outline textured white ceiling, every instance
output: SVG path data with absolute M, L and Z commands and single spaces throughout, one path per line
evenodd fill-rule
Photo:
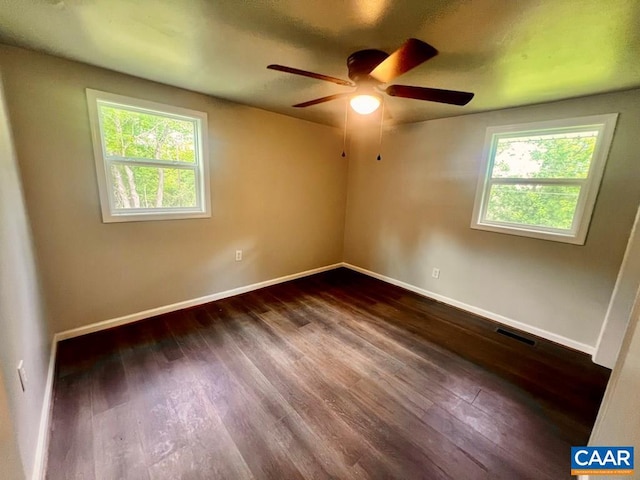
M 365 48 L 376 48 L 391 52 L 412 36 L 436 46 L 440 54 L 393 83 L 471 91 L 477 94 L 468 106 L 462 107 L 388 97 L 387 108 L 395 122 L 408 122 L 549 101 L 640 86 L 640 0 L 323 0 L 1 0 L 0 5 L 0 41 L 48 53 L 313 121 L 338 125 L 342 123 L 345 102 L 339 101 L 297 110 L 289 105 L 343 91 L 349 88 L 265 69 L 268 64 L 278 63 L 347 79 L 346 58 L 351 52 Z

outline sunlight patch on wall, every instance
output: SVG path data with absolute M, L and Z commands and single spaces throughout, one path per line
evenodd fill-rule
M 545 4 L 545 8 L 533 10 L 523 21 L 521 25 L 513 28 L 514 36 L 505 54 L 502 92 L 505 100 L 520 99 L 524 96 L 536 96 L 547 93 L 551 95 L 567 92 L 567 88 L 580 95 L 580 86 L 593 88 L 600 86 L 604 90 L 611 76 L 618 70 L 619 54 L 627 37 L 633 12 L 631 1 L 604 6 L 600 1 L 586 1 L 578 5 L 565 3 Z
M 192 43 L 191 36 L 195 35 L 196 30 L 185 12 L 172 3 L 158 2 L 153 9 L 132 3 L 100 5 L 101 8 L 74 8 L 69 11 L 76 15 L 88 40 L 93 42 L 97 47 L 105 49 L 107 54 L 113 58 L 125 58 L 130 62 L 135 62 L 139 59 L 152 60 L 158 71 L 166 69 L 185 69 L 190 63 Z M 106 22 L 110 28 L 103 28 Z
M 368 25 L 372 25 L 378 23 L 383 18 L 384 14 L 389 8 L 389 0 L 355 0 L 354 7 L 358 20 L 363 23 Z

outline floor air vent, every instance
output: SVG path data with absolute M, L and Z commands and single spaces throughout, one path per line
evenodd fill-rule
M 496 328 L 496 332 L 500 334 L 514 339 L 531 346 L 534 346 L 536 342 L 535 341 L 525 337 L 519 335 L 513 332 L 505 330 L 501 328 Z

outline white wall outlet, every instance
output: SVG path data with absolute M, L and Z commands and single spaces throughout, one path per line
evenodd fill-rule
M 20 360 L 20 361 L 17 368 L 19 380 L 20 380 L 21 387 L 23 392 L 26 391 L 27 383 L 27 378 L 23 360 Z
M 237 261 L 241 261 L 242 259 L 243 251 L 241 250 L 236 250 L 235 255 L 235 260 Z
M 440 269 L 438 268 L 433 268 L 432 273 L 432 277 L 438 279 L 440 275 Z

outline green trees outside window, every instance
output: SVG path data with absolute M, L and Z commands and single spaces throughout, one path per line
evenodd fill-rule
M 574 180 L 583 180 L 587 178 L 597 139 L 597 132 L 583 132 L 571 134 L 551 134 L 538 136 L 515 138 L 503 138 L 498 141 L 492 172 L 492 183 L 489 193 L 486 215 L 487 220 L 509 223 L 571 230 L 583 182 Z
M 192 168 L 182 168 L 179 163 L 191 166 L 196 162 L 195 125 L 192 121 L 182 120 L 110 106 L 101 105 L 100 110 L 104 145 L 106 157 L 111 159 L 111 177 L 116 209 L 145 208 L 195 207 L 196 203 L 195 173 Z M 167 166 L 148 165 L 147 162 L 167 162 Z

